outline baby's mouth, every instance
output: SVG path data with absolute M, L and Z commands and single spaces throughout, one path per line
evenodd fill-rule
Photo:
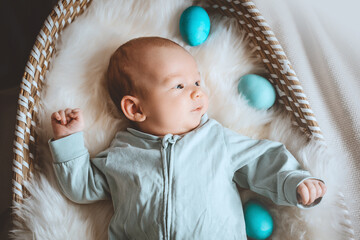
M 197 112 L 202 110 L 203 106 L 200 106 L 196 108 L 191 111 L 192 112 Z

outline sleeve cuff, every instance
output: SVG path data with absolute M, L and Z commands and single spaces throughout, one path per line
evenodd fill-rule
M 59 163 L 68 161 L 87 153 L 87 150 L 84 145 L 83 134 L 83 132 L 78 132 L 57 140 L 49 139 L 48 143 L 50 148 L 51 153 L 53 157 L 54 162 L 58 162 Z
M 303 205 L 299 203 L 298 204 L 297 195 L 297 187 L 304 181 L 308 179 L 315 179 L 323 182 L 322 180 L 311 176 L 309 172 L 305 171 L 299 171 L 297 172 L 292 174 L 288 176 L 285 182 L 284 187 L 285 196 L 287 200 L 287 201 L 300 208 L 304 209 L 313 207 L 320 203 L 320 202 L 322 198 L 319 198 L 314 201 L 315 202 L 310 205 Z

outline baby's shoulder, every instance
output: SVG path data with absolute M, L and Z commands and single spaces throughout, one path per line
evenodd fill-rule
M 206 142 L 210 140 L 219 139 L 220 136 L 220 138 L 223 136 L 224 128 L 219 122 L 214 119 L 209 118 L 209 120 L 203 125 L 199 128 L 194 131 L 196 132 L 194 132 L 197 138 L 201 138 L 202 140 Z
M 129 140 L 131 137 L 131 135 L 126 131 L 118 131 L 115 135 L 110 145 L 110 148 L 121 147 L 127 147 L 129 144 Z
M 223 131 L 225 127 L 219 122 L 216 120 L 212 118 L 209 118 L 207 122 L 203 125 L 204 128 L 202 129 L 209 130 L 219 132 L 219 131 L 221 132 Z

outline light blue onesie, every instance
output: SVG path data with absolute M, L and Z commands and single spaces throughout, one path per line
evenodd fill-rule
M 243 136 L 224 127 L 204 114 L 198 127 L 190 132 L 181 136 L 168 134 L 161 138 L 131 128 L 117 133 L 109 148 L 90 160 L 89 151 L 84 147 L 83 133 L 79 132 L 55 141 L 48 140 L 54 163 L 54 167 L 58 182 L 64 194 L 71 200 L 78 203 L 87 203 L 112 198 L 114 213 L 109 226 L 109 239 L 166 239 L 193 240 L 246 239 L 245 225 L 241 199 L 235 184 L 271 198 L 276 204 L 297 206 L 296 187 L 304 180 L 311 177 L 309 172 L 302 170 L 296 160 L 281 143 L 265 140 L 256 140 Z

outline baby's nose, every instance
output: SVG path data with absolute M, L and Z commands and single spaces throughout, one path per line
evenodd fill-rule
M 202 96 L 202 91 L 199 89 L 195 89 L 197 90 L 192 91 L 191 96 L 192 99 L 194 99 L 198 98 Z

